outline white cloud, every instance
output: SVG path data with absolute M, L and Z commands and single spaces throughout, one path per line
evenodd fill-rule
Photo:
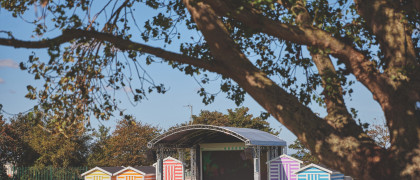
M 19 64 L 11 59 L 2 59 L 4 60 L 0 60 L 0 67 L 4 67 L 15 68 L 19 68 Z
M 125 92 L 133 92 L 133 90 L 128 86 L 124 86 L 121 88 L 118 89 L 121 90 Z M 105 90 L 110 91 L 115 90 L 113 87 L 107 86 L 106 85 Z
M 124 86 L 124 91 L 127 92 L 132 92 L 132 89 L 130 87 L 126 86 Z
M 0 84 L 4 83 L 4 81 L 1 77 L 0 80 Z

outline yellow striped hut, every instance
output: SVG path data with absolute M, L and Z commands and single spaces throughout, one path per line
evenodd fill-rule
M 116 180 L 155 180 L 156 178 L 155 171 L 156 173 L 155 167 L 151 166 L 137 166 L 135 167 L 127 167 L 113 174 L 116 178 Z
M 86 180 L 116 180 L 115 176 L 113 176 L 113 174 L 125 168 L 123 167 L 95 167 L 86 172 L 80 175 L 85 178 L 83 179 Z

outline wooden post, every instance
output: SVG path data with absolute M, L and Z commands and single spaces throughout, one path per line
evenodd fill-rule
M 252 149 L 254 149 L 253 155 L 254 169 L 254 180 L 261 180 L 260 163 L 260 147 L 258 146 L 256 146 Z

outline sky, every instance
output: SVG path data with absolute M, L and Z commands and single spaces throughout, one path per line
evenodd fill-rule
M 117 96 L 122 102 L 119 107 L 125 110 L 125 114 L 132 114 L 137 120 L 166 129 L 174 125 L 188 121 L 190 118 L 190 108 L 186 106 L 190 104 L 193 108 L 192 114 L 198 115 L 201 110 L 219 111 L 225 113 L 229 109 L 233 109 L 237 107 L 234 102 L 227 99 L 225 94 L 219 94 L 213 103 L 207 106 L 202 103 L 202 98 L 196 93 L 201 87 L 193 78 L 173 69 L 165 64 L 153 64 L 147 67 L 147 71 L 154 80 L 158 83 L 163 83 L 170 90 L 164 94 L 151 94 L 147 96 L 147 99 L 134 106 L 129 101 L 122 89 Z M 42 59 L 47 59 L 48 57 L 45 49 L 40 50 L 22 49 L 0 46 L 0 104 L 3 105 L 4 114 L 7 118 L 18 113 L 27 111 L 35 105 L 36 101 L 29 100 L 24 97 L 27 92 L 26 85 L 40 86 L 42 81 L 35 81 L 33 76 L 18 68 L 19 62 L 26 62 L 29 56 L 34 52 Z M 353 86 L 354 92 L 352 97 L 346 97 L 347 106 L 356 108 L 359 112 L 359 116 L 362 121 L 373 124 L 383 123 L 384 116 L 377 102 L 373 101 L 372 94 L 365 87 L 358 83 Z M 32 40 L 31 35 L 34 27 L 20 20 L 14 20 L 8 12 L 4 11 L 0 11 L 0 30 L 11 31 L 16 38 L 24 40 Z M 285 140 L 289 145 L 297 138 L 274 118 L 270 117 L 268 121 L 271 127 L 280 131 L 279 137 Z M 258 117 L 264 110 L 257 102 L 247 95 L 242 106 L 249 107 L 250 113 Z M 100 123 L 113 128 L 120 117 L 116 116 L 107 121 L 92 120 L 92 126 L 97 127 Z M 326 115 L 326 111 L 317 105 L 311 104 L 310 107 L 314 112 L 319 113 L 322 117 Z M 213 83 L 207 87 L 210 91 L 217 92 L 219 87 L 219 83 Z M 0 34 L 1 37 L 7 37 L 3 34 Z M 153 44 L 157 47 L 161 44 Z M 171 50 L 172 47 L 167 47 Z

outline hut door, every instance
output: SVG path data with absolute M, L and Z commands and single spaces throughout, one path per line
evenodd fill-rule
M 175 169 L 176 165 L 165 165 L 164 168 L 164 180 L 175 180 Z
M 103 177 L 101 176 L 93 176 L 93 180 L 103 180 Z
M 183 180 L 183 169 L 182 165 L 174 163 L 168 163 L 164 165 L 163 170 L 163 179 L 166 180 Z
M 135 176 L 126 176 L 126 180 L 135 180 Z
M 166 160 L 163 165 L 163 179 L 166 180 L 183 180 L 184 169 L 183 168 L 181 163 L 175 162 L 171 162 L 169 159 L 166 163 Z
M 290 176 L 290 169 L 289 165 L 291 164 L 280 164 L 280 176 L 281 178 L 279 179 L 284 180 L 288 180 Z
M 319 174 L 307 174 L 307 180 L 319 180 Z

